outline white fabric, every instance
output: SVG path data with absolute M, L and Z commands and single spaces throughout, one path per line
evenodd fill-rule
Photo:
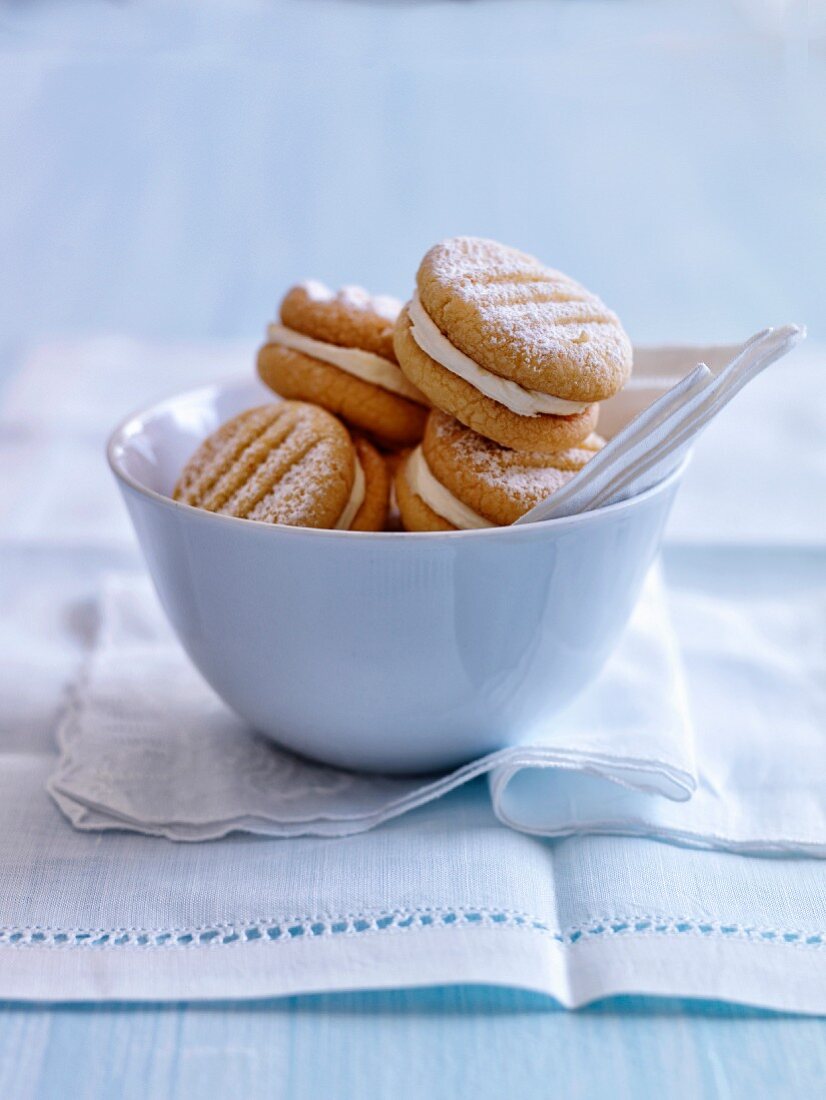
M 62 756 L 49 788 L 72 823 L 83 829 L 127 828 L 180 840 L 206 840 L 239 829 L 275 836 L 316 835 L 341 836 L 368 829 L 421 805 L 482 774 L 488 774 L 494 813 L 507 825 L 550 837 L 589 832 L 647 835 L 703 846 L 765 852 L 787 851 L 826 855 L 826 686 L 818 678 L 820 654 L 816 642 L 826 622 L 826 598 L 755 603 L 745 615 L 717 599 L 693 594 L 687 606 L 680 605 L 681 645 L 692 656 L 693 696 L 702 700 L 703 719 L 693 731 L 682 672 L 658 574 L 653 573 L 626 635 L 595 685 L 547 727 L 542 740 L 489 755 L 450 774 L 429 779 L 362 776 L 312 764 L 252 734 L 224 708 L 191 667 L 166 624 L 146 580 L 119 576 L 110 579 L 102 606 L 101 644 L 89 661 L 60 732 Z M 730 701 L 728 685 L 741 679 L 745 669 L 749 691 Z M 784 736 L 776 734 L 782 716 Z
M 826 861 L 808 856 L 759 858 L 630 836 L 580 835 L 549 841 L 498 823 L 485 782 L 478 780 L 376 828 L 338 839 L 306 835 L 282 841 L 235 833 L 212 843 L 176 844 L 122 830 L 86 831 L 72 828 L 43 789 L 57 765 L 53 733 L 65 708 L 66 692 L 85 666 L 100 673 L 105 649 L 98 596 L 103 576 L 117 572 L 103 616 L 111 628 L 140 564 L 122 507 L 101 457 L 105 430 L 125 411 L 167 391 L 249 368 L 255 349 L 141 345 L 116 339 L 43 348 L 27 359 L 3 396 L 0 412 L 0 480 L 0 996 L 50 1000 L 254 997 L 319 990 L 458 982 L 496 982 L 538 989 L 571 1006 L 622 991 L 724 998 L 790 1010 L 826 1013 Z M 787 373 L 768 373 L 708 431 L 688 472 L 665 560 L 670 612 L 680 647 L 697 747 L 698 789 L 685 803 L 603 782 L 625 827 L 644 809 L 647 828 L 686 830 L 687 815 L 703 810 L 707 832 L 743 844 L 743 825 L 759 817 L 761 832 L 799 845 L 823 842 L 823 687 L 824 511 L 814 507 L 823 474 L 823 403 L 800 406 L 799 394 L 818 392 L 823 349 L 796 353 Z M 539 807 L 546 812 L 569 777 L 558 769 L 524 769 L 496 799 L 500 815 L 529 806 L 519 784 L 548 778 Z M 797 456 L 793 481 L 786 463 L 766 466 L 765 449 Z M 130 638 L 148 606 L 138 597 Z M 189 779 L 178 792 L 182 804 L 195 795 Z M 100 757 L 100 782 L 113 786 Z
M 754 336 L 723 369 L 716 374 L 703 362 L 654 401 L 610 439 L 602 450 L 560 490 L 522 516 L 516 523 L 526 523 L 575 514 L 622 501 L 642 492 L 666 478 L 683 462 L 692 444 L 704 429 L 748 382 L 769 365 L 791 350 L 805 332 L 791 324 L 779 329 L 768 329 Z

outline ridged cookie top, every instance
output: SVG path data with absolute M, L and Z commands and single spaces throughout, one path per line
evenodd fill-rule
M 173 495 L 176 500 L 220 514 L 271 523 L 322 528 L 334 528 L 348 502 L 354 481 L 355 461 L 353 445 L 345 428 L 335 417 L 315 406 L 298 402 L 282 402 L 247 410 L 224 424 L 203 442 L 186 464 Z
M 334 292 L 318 281 L 310 280 L 289 289 L 281 304 L 280 315 L 283 325 L 314 339 L 344 347 L 368 351 L 395 362 L 393 346 L 393 327 L 402 304 L 390 296 L 373 296 L 361 287 L 347 286 Z
M 605 307 L 600 299 L 571 278 L 540 263 L 536 258 L 490 240 L 459 236 L 438 243 L 425 254 L 417 274 L 417 289 L 424 309 L 450 342 L 483 368 L 526 387 L 570 401 L 598 402 L 619 391 L 631 373 L 632 346 L 616 315 Z
M 452 494 L 490 521 L 500 524 L 510 524 L 546 497 L 560 488 L 605 444 L 595 433 L 577 447 L 555 454 L 509 450 L 478 434 L 443 412 L 434 409 L 429 416 L 422 447 L 425 459 L 433 474 Z

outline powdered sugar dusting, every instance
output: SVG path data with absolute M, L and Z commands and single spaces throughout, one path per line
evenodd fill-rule
M 555 455 L 535 452 L 518 452 L 503 447 L 463 426 L 446 414 L 434 411 L 429 419 L 426 441 L 431 440 L 444 454 L 448 454 L 457 471 L 467 473 L 485 489 L 507 496 L 517 513 L 521 514 L 566 484 L 605 443 L 595 432 L 576 447 Z
M 402 304 L 400 300 L 394 297 L 387 295 L 377 295 L 372 298 L 372 307 L 375 313 L 390 322 L 395 322 L 402 308 Z
M 342 286 L 338 293 L 339 299 L 351 307 L 361 309 L 367 308 L 371 301 L 371 297 L 368 291 L 362 287 L 355 285 Z
M 188 462 L 174 496 L 197 507 L 235 517 L 293 525 L 322 526 L 334 524 L 349 495 L 348 472 L 352 464 L 349 441 L 344 429 L 330 415 L 311 405 L 291 402 L 253 408 L 233 419 L 206 440 Z
M 317 280 L 310 279 L 302 282 L 299 285 L 305 292 L 310 300 L 316 302 L 326 302 L 335 299 L 335 293 L 323 283 Z
M 390 321 L 395 321 L 401 309 L 401 302 L 393 297 L 385 295 L 371 295 L 365 288 L 354 285 L 349 285 L 341 288 L 338 294 L 339 299 L 350 307 L 358 309 L 369 310 Z
M 441 242 L 429 251 L 420 269 L 420 294 L 427 297 L 421 278 L 430 283 L 430 299 L 434 295 L 433 283 L 441 289 L 442 306 L 432 317 L 449 338 L 470 355 L 462 341 L 472 339 L 480 365 L 496 372 L 498 360 L 504 376 L 511 377 L 504 365 L 518 366 L 521 384 L 571 400 L 599 400 L 612 394 L 630 372 L 631 345 L 617 317 L 597 296 L 563 273 L 547 267 L 531 256 L 493 241 L 458 236 Z M 548 389 L 549 371 L 557 364 L 569 389 Z
M 394 297 L 387 295 L 373 295 L 363 287 L 356 285 L 346 285 L 335 291 L 319 280 L 309 279 L 299 283 L 298 287 L 304 291 L 310 301 L 318 303 L 327 303 L 337 300 L 350 309 L 368 310 L 391 322 L 395 322 L 403 304 Z
M 318 512 L 318 500 L 330 492 L 331 482 L 335 475 L 334 446 L 330 440 L 314 440 L 298 461 L 289 467 L 268 492 L 247 515 L 249 519 L 279 523 L 292 526 L 303 526 L 311 524 L 313 516 Z

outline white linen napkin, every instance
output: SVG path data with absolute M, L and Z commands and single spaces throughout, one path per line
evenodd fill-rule
M 542 739 L 496 752 L 448 774 L 424 779 L 360 775 L 318 765 L 283 750 L 251 731 L 230 713 L 198 676 L 173 637 L 144 578 L 121 574 L 108 579 L 102 600 L 100 637 L 60 730 L 61 760 L 48 788 L 64 813 L 80 830 L 127 829 L 177 840 L 206 840 L 241 830 L 273 836 L 321 835 L 342 836 L 364 831 L 440 796 L 479 775 L 487 774 L 494 811 L 503 824 L 549 837 L 591 832 L 652 836 L 694 845 L 758 851 L 801 851 L 826 855 L 826 799 L 813 786 L 808 801 L 800 801 L 800 777 L 815 778 L 818 758 L 818 720 L 826 710 L 806 692 L 799 716 L 788 709 L 790 683 L 774 681 L 800 676 L 779 649 L 731 618 L 730 606 L 694 598 L 683 643 L 704 667 L 697 698 L 707 694 L 714 705 L 699 727 L 692 729 L 681 662 L 667 614 L 662 579 L 655 569 L 624 638 L 596 683 L 561 715 L 550 721 Z M 765 719 L 774 698 L 785 698 L 783 743 L 773 743 Z M 726 701 L 748 668 L 748 690 Z M 767 783 L 766 776 L 786 773 L 784 784 Z M 789 608 L 788 615 L 799 624 L 800 609 Z

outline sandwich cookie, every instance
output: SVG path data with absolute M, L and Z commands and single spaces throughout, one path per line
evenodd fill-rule
M 344 530 L 379 530 L 385 525 L 388 503 L 389 475 L 378 452 L 363 439 L 353 441 L 342 423 L 320 407 L 298 402 L 278 402 L 245 411 L 224 424 L 201 444 L 185 466 L 173 494 L 175 500 L 216 513 L 267 523 Z
M 392 483 L 392 475 L 385 458 L 368 440 L 361 436 L 354 435 L 353 440 L 356 456 L 364 474 L 365 486 L 365 494 L 362 504 L 349 527 L 353 531 L 382 531 L 387 527 Z
M 618 393 L 631 373 L 632 346 L 617 317 L 594 295 L 562 273 L 548 268 L 530 256 L 492 241 L 461 236 L 443 241 L 429 250 L 419 266 L 415 296 L 401 312 L 395 326 L 394 345 L 398 362 L 409 379 L 433 404 L 481 434 L 512 449 L 553 453 L 573 447 L 589 436 L 597 424 L 596 403 Z
M 383 457 L 390 477 L 390 495 L 388 513 L 385 530 L 395 532 L 400 532 L 404 530 L 401 515 L 396 497 L 395 484 L 396 476 L 401 466 L 403 466 L 411 452 L 410 448 L 383 453 Z
M 392 297 L 373 297 L 360 287 L 346 287 L 335 293 L 319 282 L 310 281 L 290 289 L 280 306 L 280 323 L 268 325 L 267 341 L 258 353 L 258 374 L 265 383 L 283 397 L 313 402 L 344 418 L 349 424 L 391 447 L 410 445 L 421 440 L 429 402 L 398 368 L 393 347 L 393 326 L 401 304 Z
M 410 531 L 443 531 L 480 529 L 510 524 L 564 485 L 605 443 L 598 435 L 592 434 L 574 448 L 552 454 L 507 449 L 478 434 L 443 412 L 435 410 L 430 414 L 422 444 L 412 451 L 395 476 L 395 496 L 405 528 Z

